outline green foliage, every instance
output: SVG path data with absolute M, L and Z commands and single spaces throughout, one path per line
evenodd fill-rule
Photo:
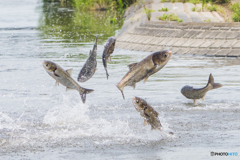
M 151 17 L 151 12 L 155 12 L 155 10 L 147 9 L 145 6 L 144 11 L 146 14 L 149 21 L 150 21 Z
M 177 1 L 175 0 L 171 0 L 172 3 L 175 3 Z
M 240 7 L 239 3 L 235 3 L 233 4 L 232 4 L 230 8 L 231 8 L 234 13 L 232 15 L 232 20 L 235 22 L 240 22 Z
M 159 12 L 162 11 L 169 11 L 169 9 L 167 8 L 163 8 L 158 10 Z
M 110 10 L 104 11 L 94 11 L 76 10 L 73 12 L 69 12 L 65 11 L 59 12 L 58 9 L 62 6 L 56 6 L 57 4 L 50 5 L 48 4 L 43 4 L 43 11 L 40 18 L 39 22 L 39 26 L 38 26 L 40 30 L 39 35 L 44 38 L 49 39 L 59 39 L 59 43 L 66 42 L 73 42 L 77 43 L 82 42 L 89 42 L 94 41 L 96 35 L 101 35 L 99 38 L 99 42 L 103 42 L 109 37 L 115 35 L 116 31 L 122 27 L 123 21 L 123 14 L 115 10 L 115 11 Z
M 211 11 L 210 12 L 214 11 L 218 11 L 218 6 L 216 5 L 211 5 L 213 6 L 208 6 L 207 9 Z
M 211 22 L 211 19 L 207 19 L 205 20 L 203 21 L 205 22 Z
M 193 7 L 192 10 L 193 12 L 197 11 L 195 12 L 201 12 L 202 9 L 198 7 Z
M 179 22 L 183 22 L 183 20 L 178 18 L 180 17 L 176 16 L 178 15 L 172 14 L 164 14 L 161 16 L 156 18 L 160 19 L 158 20 L 169 21 L 177 21 L 179 24 Z

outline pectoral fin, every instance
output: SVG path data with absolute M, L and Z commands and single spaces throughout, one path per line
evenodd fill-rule
M 65 71 L 67 72 L 67 73 L 71 76 L 73 68 L 72 70 L 72 68 Z
M 59 82 L 57 80 L 55 83 L 55 86 L 59 86 Z
M 128 66 L 130 70 L 138 64 L 139 63 L 131 63 L 133 64 L 129 64 Z
M 194 105 L 198 104 L 197 103 L 197 99 L 194 99 Z
M 61 76 L 57 75 L 54 71 L 53 73 L 55 76 L 59 77 Z
M 66 87 L 66 91 L 70 90 L 74 90 L 72 88 Z
M 146 83 L 147 79 L 148 81 L 149 76 L 147 76 L 146 78 L 145 76 L 143 83 Z
M 205 97 L 205 94 L 201 99 L 204 101 Z
M 144 122 L 143 126 L 146 126 L 148 123 L 145 119 Z

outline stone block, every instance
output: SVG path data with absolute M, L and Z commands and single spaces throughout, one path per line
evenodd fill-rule
M 192 43 L 194 43 L 193 39 L 189 39 L 180 46 L 185 48 L 191 46 Z
M 229 49 L 235 44 L 239 41 L 235 40 L 226 40 L 224 44 L 219 48 L 224 49 Z
M 235 31 L 234 32 L 230 32 L 227 36 L 227 39 L 234 39 L 239 38 L 240 33 Z
M 221 32 L 219 31 L 211 31 L 213 32 L 209 32 L 211 33 L 204 38 L 206 39 L 213 39 Z
M 211 12 L 199 12 L 202 16 L 203 17 L 203 21 L 208 20 L 210 20 L 212 22 L 218 22 L 218 20 L 216 20 L 216 17 L 215 19 Z
M 207 48 L 211 46 L 215 41 L 213 40 L 205 40 L 205 41 L 201 46 L 200 44 L 200 48 Z
M 226 55 L 229 57 L 239 57 L 240 55 L 240 50 L 231 50 L 231 52 Z
M 184 12 L 177 12 L 178 17 L 181 19 L 183 19 L 183 22 L 191 22 L 186 13 Z
M 190 48 L 197 48 L 205 42 L 204 40 L 196 39 L 192 39 L 193 43 L 191 44 Z
M 178 38 L 173 38 L 165 44 L 168 46 L 171 46 L 177 42 L 177 41 L 181 39 Z
M 206 54 L 204 55 L 207 56 L 211 57 L 216 55 L 219 51 L 220 50 L 211 49 L 213 50 L 211 50 Z
M 226 39 L 229 33 L 230 32 L 225 32 L 223 31 L 219 33 L 215 38 L 216 39 Z
M 182 48 L 178 50 L 176 54 L 185 54 L 189 52 L 189 49 L 185 48 Z
M 164 8 L 168 8 L 170 13 L 171 12 L 173 11 L 173 7 L 172 3 L 168 2 L 165 2 L 163 6 Z
M 199 50 L 198 51 L 195 55 L 205 55 L 212 50 L 206 49 L 201 49 Z
M 179 47 L 188 40 L 184 39 L 179 39 L 176 43 L 171 46 L 175 47 Z
M 196 36 L 196 39 L 202 39 L 209 35 L 211 32 L 212 31 L 205 31 Z
M 240 49 L 240 41 L 237 42 L 237 44 L 236 42 L 232 48 L 235 49 Z
M 174 5 L 176 7 L 172 8 L 177 12 L 184 12 L 184 7 L 183 3 L 179 3 L 178 2 L 174 3 Z
M 182 37 L 187 33 L 189 32 L 186 30 L 182 30 L 178 33 L 177 34 L 175 37 L 180 38 Z
M 215 18 L 219 21 L 217 22 L 225 22 L 223 18 L 215 11 L 212 12 L 212 13 L 214 17 L 217 17 Z
M 220 50 L 217 54 L 214 55 L 217 57 L 226 57 L 228 54 L 229 53 L 232 51 L 230 49 L 226 50 L 228 49 L 222 49 L 224 50 Z
M 219 49 L 225 42 L 225 40 L 217 40 L 219 41 L 215 41 L 210 47 L 210 49 Z
M 201 32 L 201 31 L 190 30 L 190 31 L 186 33 L 183 37 L 184 38 L 189 38 L 193 37 Z
M 189 14 L 191 18 L 192 22 L 203 22 L 203 21 L 200 16 L 198 12 L 189 12 Z

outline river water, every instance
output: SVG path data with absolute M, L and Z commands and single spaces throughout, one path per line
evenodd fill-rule
M 240 83 L 240 58 L 232 58 L 200 57 L 188 55 L 173 55 L 167 65 L 159 72 L 151 76 L 145 84 L 138 82 L 135 90 L 129 87 L 124 88 L 125 100 L 123 100 L 120 92 L 114 85 L 119 82 L 128 70 L 127 65 L 141 60 L 151 53 L 116 49 L 112 56 L 112 62 L 108 63 L 109 78 L 107 81 L 101 58 L 102 52 L 107 38 L 118 33 L 122 23 L 121 21 L 111 24 L 110 19 L 118 16 L 107 12 L 89 12 L 75 11 L 70 7 L 62 6 L 58 3 L 46 4 L 37 1 L 25 0 L 23 1 L 1 1 L 0 10 L 0 43 L 1 47 L 0 54 L 1 67 L 0 92 L 0 153 L 1 159 L 210 159 L 210 151 L 219 152 L 240 152 Z M 82 104 L 79 94 L 75 91 L 68 91 L 61 85 L 55 87 L 55 82 L 42 67 L 42 60 L 50 60 L 55 62 L 66 69 L 73 68 L 72 77 L 76 80 L 79 72 L 89 54 L 89 50 L 93 48 L 94 38 L 99 34 L 98 55 L 97 60 L 99 68 L 90 80 L 79 85 L 96 91 L 87 95 L 86 103 Z M 163 131 L 151 131 L 150 126 L 143 127 L 143 119 L 135 109 L 132 103 L 132 96 L 138 96 L 144 98 L 159 114 L 159 118 L 163 126 Z M 196 87 L 202 87 L 206 85 L 210 72 L 214 77 L 216 82 L 223 84 L 222 88 L 210 91 L 206 95 L 205 101 L 199 102 L 197 106 L 193 106 L 193 102 L 181 95 L 180 90 L 186 84 Z M 169 131 L 173 131 L 175 135 L 168 135 Z

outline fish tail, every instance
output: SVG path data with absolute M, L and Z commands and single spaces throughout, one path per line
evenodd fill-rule
M 88 94 L 94 91 L 95 90 L 89 89 L 84 89 L 84 92 L 83 93 L 79 92 L 83 103 L 85 103 L 86 99 L 86 94 Z
M 105 67 L 107 79 L 108 80 L 109 75 L 107 69 Z
M 124 101 L 125 99 L 123 91 L 123 88 L 121 88 L 119 83 L 115 85 L 117 86 L 117 88 L 121 91 Z
M 109 75 L 107 69 L 106 56 L 105 54 L 102 55 L 102 59 L 104 67 L 104 68 L 106 72 L 107 80 Z
M 214 79 L 212 75 L 213 74 L 210 74 L 208 82 L 208 86 L 211 86 L 211 89 L 216 89 L 222 87 L 223 85 L 219 83 L 214 83 Z

